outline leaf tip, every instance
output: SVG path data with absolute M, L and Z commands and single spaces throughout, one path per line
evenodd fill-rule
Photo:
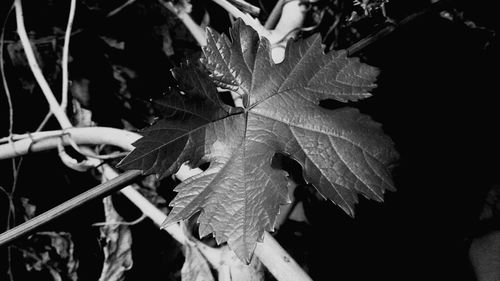
M 161 223 L 160 228 L 161 229 L 165 229 L 172 225 L 173 224 L 179 221 L 179 219 L 175 216 L 167 216 L 167 218 Z

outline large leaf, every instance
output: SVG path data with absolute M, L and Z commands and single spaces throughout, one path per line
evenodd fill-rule
M 152 128 L 167 127 L 173 129 L 163 136 L 147 134 L 137 144 L 133 161 L 143 161 L 143 165 L 134 166 L 148 172 L 172 173 L 171 163 L 190 160 L 194 166 L 204 162 L 211 163 L 204 172 L 188 179 L 176 188 L 178 194 L 171 204 L 173 208 L 164 225 L 189 217 L 199 211 L 200 232 L 202 236 L 213 233 L 218 243 L 227 242 L 241 260 L 249 261 L 257 241 L 262 240 L 264 230 L 273 230 L 280 204 L 288 204 L 287 173 L 271 166 L 273 156 L 278 152 L 290 156 L 302 165 L 305 179 L 316 187 L 322 195 L 334 202 L 350 215 L 354 215 L 354 208 L 359 193 L 371 199 L 381 201 L 384 191 L 394 189 L 387 166 L 397 158 L 392 141 L 383 134 L 379 124 L 352 108 L 329 110 L 318 106 L 321 100 L 355 101 L 370 96 L 369 91 L 375 87 L 376 69 L 346 56 L 345 51 L 324 54 L 319 36 L 288 43 L 284 62 L 276 65 L 272 62 L 268 40 L 259 38 L 251 28 L 239 22 L 231 31 L 232 40 L 211 30 L 208 31 L 208 45 L 203 49 L 205 56 L 203 60 L 217 86 L 241 93 L 245 109 L 239 112 L 225 110 L 223 115 L 219 113 L 222 106 L 219 102 L 215 108 L 211 99 L 204 99 L 213 114 L 191 127 L 196 114 L 191 114 L 184 124 L 168 116 Z M 146 152 L 160 146 L 165 147 L 165 156 L 171 150 L 176 160 L 157 155 L 154 162 Z M 200 94 L 187 93 L 176 98 L 187 101 Z M 182 145 L 178 145 L 179 136 L 183 137 Z M 122 163 L 130 163 L 130 155 Z
M 120 167 L 127 169 L 141 169 L 147 174 L 154 173 L 163 176 L 176 172 L 181 164 L 188 161 L 196 166 L 203 155 L 203 151 L 199 151 L 199 146 L 204 144 L 204 129 L 212 122 L 240 111 L 226 105 L 220 100 L 216 87 L 212 84 L 204 70 L 192 63 L 171 70 L 179 83 L 178 89 L 174 89 L 162 99 L 154 101 L 163 118 L 150 127 L 140 132 L 144 137 L 133 144 L 136 148 L 119 163 Z

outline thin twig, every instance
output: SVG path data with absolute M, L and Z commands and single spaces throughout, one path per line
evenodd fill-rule
M 9 202 L 8 203 L 8 208 L 7 216 L 6 225 L 5 229 L 10 229 L 11 226 L 10 221 L 10 215 L 11 213 L 14 209 L 12 197 L 12 195 L 1 186 L 0 187 L 0 191 L 5 194 L 6 197 Z
M 20 161 L 16 164 L 15 158 L 12 159 L 13 180 L 12 187 L 10 192 L 11 196 L 13 196 L 16 190 L 18 181 L 19 172 L 24 158 L 21 157 L 19 160 Z
M 23 158 L 20 158 L 19 162 L 16 164 L 15 158 L 12 159 L 12 164 L 13 180 L 11 189 L 9 193 L 9 206 L 10 206 L 6 221 L 7 229 L 10 229 L 14 224 L 15 226 L 16 219 L 15 208 L 13 200 L 17 185 L 19 172 L 22 162 Z
M 14 226 L 16 221 L 16 216 L 14 202 L 13 200 L 17 185 L 18 180 L 19 172 L 23 159 L 22 156 L 16 166 L 15 158 L 12 159 L 13 181 L 9 196 L 9 211 L 7 217 L 7 230 L 9 230 L 13 224 Z M 12 269 L 12 249 L 9 245 L 7 248 L 7 257 L 8 267 L 7 272 L 9 277 L 11 281 L 14 281 L 14 277 Z
M 13 105 L 10 92 L 7 81 L 5 73 L 4 62 L 4 52 L 3 54 L 4 46 L 4 37 L 6 25 L 10 15 L 14 7 L 12 4 L 6 16 L 2 25 L 2 28 L 0 38 L 0 71 L 5 92 L 9 109 L 9 136 L 12 136 L 13 132 L 13 122 L 14 124 L 13 116 L 14 114 L 13 109 Z
M 76 8 L 76 0 L 71 0 L 70 8 L 67 26 L 66 28 L 63 48 L 62 57 L 62 90 L 61 107 L 62 111 L 65 111 L 67 106 L 68 100 L 68 66 L 69 46 L 71 34 L 72 27 Z
M 137 0 L 128 0 L 128 1 L 116 8 L 107 14 L 106 17 L 112 17 L 117 14 L 125 8 L 134 3 Z
M 52 115 L 52 113 L 53 112 L 49 111 L 44 118 L 40 124 L 35 131 L 36 132 L 38 132 L 42 130 L 45 126 L 49 120 Z
M 9 197 L 10 195 L 1 185 L 0 187 L 0 191 L 5 194 L 6 197 Z

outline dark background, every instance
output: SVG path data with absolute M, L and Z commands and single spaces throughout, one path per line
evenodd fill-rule
M 316 201 L 308 188 L 298 189 L 297 197 L 304 199 L 305 211 L 309 223 L 285 222 L 276 237 L 308 271 L 315 280 L 475 280 L 468 256 L 471 240 L 497 228 L 495 221 L 486 226 L 478 220 L 487 191 L 499 183 L 498 161 L 500 155 L 498 131 L 498 72 L 497 60 L 498 38 L 492 35 L 498 30 L 494 1 L 445 1 L 451 7 L 459 9 L 477 28 L 473 28 L 462 21 L 453 21 L 432 9 L 357 53 L 365 62 L 378 67 L 381 71 L 373 97 L 348 106 L 354 106 L 383 124 L 384 130 L 394 141 L 401 158 L 393 172 L 397 192 L 387 193 L 383 204 L 361 199 L 355 219 L 350 218 L 330 202 Z M 137 129 L 148 125 L 146 100 L 161 94 L 173 82 L 168 69 L 184 59 L 197 56 L 197 47 L 177 22 L 154 8 L 155 1 L 139 1 L 138 8 L 127 10 L 115 18 L 107 19 L 80 4 L 75 25 L 83 30 L 72 39 L 72 75 L 91 79 L 94 92 L 117 92 L 118 84 L 112 78 L 111 63 L 125 64 L 137 72 L 137 78 L 129 85 L 133 94 L 132 110 L 122 108 L 123 99 L 113 95 L 92 95 L 90 105 L 100 125 L 121 126 L 120 118 L 127 118 Z M 25 157 L 19 177 L 17 196 L 29 198 L 39 211 L 46 210 L 97 184 L 90 173 L 80 174 L 69 170 L 60 164 L 55 152 L 47 152 Z M 177 280 L 183 254 L 173 241 L 147 220 L 132 228 L 134 239 L 134 266 L 126 280 Z M 67 231 L 72 234 L 80 263 L 79 280 L 95 280 L 99 276 L 102 256 L 98 240 L 98 230 L 88 225 L 102 219 L 100 202 L 94 202 L 52 222 L 45 230 Z M 16 132 L 32 131 L 47 111 L 40 108 L 44 101 L 38 90 L 27 91 L 13 73 L 19 70 L 7 59 L 5 64 L 9 74 L 9 83 L 14 90 Z M 67 5 L 25 3 L 27 27 L 43 35 L 53 33 L 52 26 L 65 26 Z M 427 1 L 414 1 L 410 4 L 391 1 L 387 6 L 387 13 L 397 20 L 430 7 Z M 163 24 L 179 31 L 171 33 L 176 56 L 167 58 L 161 50 L 161 41 L 154 28 Z M 113 54 L 97 35 L 103 33 L 125 41 L 128 47 L 122 52 Z M 117 207 L 126 219 L 131 220 L 140 216 L 139 212 L 124 199 L 116 196 Z M 11 161 L 0 161 L 0 185 L 8 189 L 12 182 Z M 1 136 L 7 135 L 7 108 L 4 93 L 0 88 Z M 211 25 L 224 32 L 230 24 L 227 16 L 213 17 Z M 14 253 L 14 268 L 19 280 L 31 275 L 24 272 L 21 258 Z M 6 249 L 2 248 L 0 254 L 0 280 L 6 280 Z M 0 230 L 5 224 L 7 201 L 0 194 Z M 15 24 L 12 15 L 6 27 L 6 39 L 13 41 Z M 158 192 L 169 200 L 173 182 L 164 182 Z M 6 0 L 0 4 L 2 21 L 9 7 Z M 211 4 L 204 4 L 211 13 L 225 13 Z M 47 69 L 58 60 L 47 55 L 45 59 Z M 384 26 L 372 26 L 373 33 Z M 52 121 L 46 128 L 58 128 Z M 202 5 L 200 0 L 192 5 Z M 332 102 L 331 107 L 341 106 Z

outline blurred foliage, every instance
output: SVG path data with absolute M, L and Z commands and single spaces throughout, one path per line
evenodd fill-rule
M 74 281 L 78 280 L 77 270 L 78 266 L 78 262 L 74 257 L 74 246 L 70 233 L 62 232 L 39 232 L 30 236 L 24 243 L 23 247 L 19 248 L 24 259 L 24 264 L 28 272 L 32 273 L 29 279 L 63 281 Z

